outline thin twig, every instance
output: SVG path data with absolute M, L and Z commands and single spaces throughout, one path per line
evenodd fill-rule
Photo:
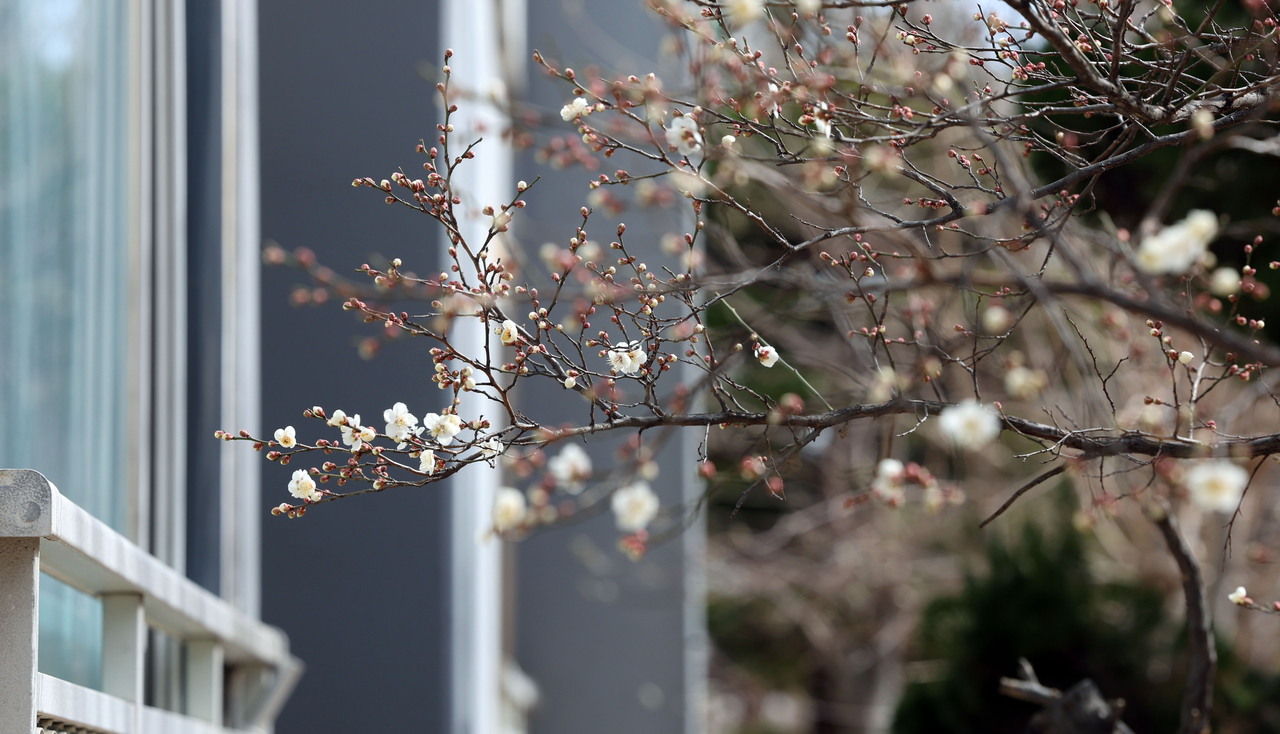
M 1036 477 L 1016 491 L 1004 504 L 985 520 L 979 524 L 979 528 L 983 528 L 1004 513 L 1019 498 L 1026 492 L 1051 478 L 1064 472 L 1067 468 L 1067 464 L 1062 464 Z

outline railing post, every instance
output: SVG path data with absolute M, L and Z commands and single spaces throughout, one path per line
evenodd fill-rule
M 142 596 L 135 593 L 112 593 L 103 595 L 104 634 L 103 645 L 103 692 L 135 704 L 135 729 L 141 731 L 141 711 L 143 703 L 145 656 L 147 635 Z
M 35 731 L 36 717 L 35 684 L 38 658 L 39 538 L 0 538 L 0 654 L 0 731 L 27 734 Z
M 223 646 L 215 640 L 192 640 L 187 642 L 186 671 L 186 713 L 190 716 L 211 722 L 216 726 L 221 726 L 223 721 L 224 653 Z

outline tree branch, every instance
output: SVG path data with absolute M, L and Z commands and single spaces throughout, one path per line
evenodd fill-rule
M 1192 551 L 1184 538 L 1168 504 L 1162 501 L 1151 508 L 1151 514 L 1179 568 L 1182 577 L 1187 619 L 1188 651 L 1189 656 L 1187 681 L 1183 700 L 1179 734 L 1198 734 L 1207 730 L 1212 704 L 1213 682 L 1216 665 L 1216 651 L 1213 640 L 1206 591 L 1201 571 Z

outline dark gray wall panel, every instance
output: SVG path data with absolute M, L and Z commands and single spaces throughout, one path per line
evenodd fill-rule
M 259 0 L 263 236 L 288 248 L 310 246 L 324 263 L 346 274 L 378 254 L 402 257 L 420 273 L 433 270 L 438 232 L 424 216 L 386 206 L 374 192 L 349 186 L 357 175 L 386 177 L 399 166 L 408 172 L 422 164 L 413 148 L 419 139 L 431 137 L 436 116 L 433 85 L 418 76 L 419 65 L 439 65 L 437 3 L 426 0 L 372 2 Z M 287 630 L 296 653 L 307 663 L 307 671 L 278 721 L 277 734 L 365 731 L 387 725 L 421 731 L 444 731 L 446 700 L 445 670 L 446 506 L 440 489 L 396 491 L 319 507 L 299 521 L 269 516 L 268 508 L 290 498 L 285 487 L 292 470 L 311 465 L 302 461 L 286 468 L 263 461 L 263 618 Z M 395 343 L 367 363 L 357 356 L 355 342 L 374 331 L 341 309 L 338 298 L 323 307 L 294 308 L 287 303 L 292 285 L 306 280 L 294 269 L 266 268 L 262 280 L 264 430 L 293 424 L 308 442 L 323 436 L 320 423 L 302 418 L 301 410 L 315 404 L 361 414 L 366 422 L 380 424 L 382 410 L 402 400 L 418 415 L 438 407 L 439 393 L 427 378 L 427 343 Z

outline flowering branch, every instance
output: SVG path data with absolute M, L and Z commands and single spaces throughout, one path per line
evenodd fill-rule
M 412 269 L 405 254 L 340 278 L 304 250 L 266 249 L 267 261 L 300 265 L 314 282 L 294 292 L 297 304 L 339 297 L 345 310 L 380 328 L 361 347 L 366 357 L 392 336 L 428 339 L 439 404 L 383 406 L 383 428 L 318 406 L 305 412 L 328 436 L 304 443 L 291 425 L 268 436 L 219 431 L 225 440 L 248 441 L 279 464 L 315 459 L 292 475 L 284 516 L 364 493 L 431 485 L 475 463 L 501 466 L 515 485 L 498 492 L 492 529 L 507 538 L 608 509 L 631 556 L 685 528 L 719 490 L 736 494 L 735 511 L 756 495 L 787 499 L 786 484 L 817 462 L 843 462 L 824 508 L 922 506 L 931 513 L 968 500 L 960 485 L 976 477 L 987 526 L 1032 489 L 1063 474 L 1080 490 L 1083 523 L 1113 515 L 1120 500 L 1208 513 L 1237 511 L 1250 478 L 1237 462 L 1280 454 L 1280 404 L 1270 370 L 1280 359 L 1261 312 L 1280 259 L 1263 258 L 1280 204 L 1252 219 L 1180 205 L 1195 171 L 1221 155 L 1269 154 L 1272 108 L 1280 78 L 1277 20 L 1259 5 L 1233 26 L 1214 11 L 1193 25 L 1168 3 L 1015 0 L 1016 19 L 992 12 L 924 14 L 918 2 L 652 2 L 689 69 L 687 89 L 668 88 L 655 74 L 578 73 L 535 52 L 534 61 L 567 91 L 562 108 L 515 108 L 511 118 L 541 123 L 504 132 L 552 166 L 588 169 L 586 200 L 535 255 L 519 248 L 523 211 L 540 206 L 538 181 L 520 183 L 499 202 L 473 200 L 455 178 L 486 148 L 474 131 L 455 129 L 456 112 L 475 93 L 452 85 L 449 50 L 438 89 L 445 112 L 431 140 L 416 145 L 425 176 L 358 177 L 352 183 L 427 219 L 450 239 L 439 273 Z M 701 429 L 700 469 L 709 489 L 693 506 L 661 507 L 648 482 L 657 477 L 656 449 L 680 429 Z M 1126 210 L 1114 201 L 1116 171 L 1156 165 L 1157 153 L 1181 147 L 1188 151 L 1151 202 Z M 1156 521 L 1185 578 L 1192 636 L 1208 634 L 1202 576 L 1168 510 Z M 678 209 L 686 224 L 656 238 L 627 233 L 627 208 Z M 516 396 L 525 389 L 561 390 L 575 417 L 563 424 L 520 410 Z M 1183 726 L 1207 721 L 1206 660 L 1199 651 Z M 609 434 L 625 436 L 614 468 L 597 471 L 581 444 Z M 461 318 L 493 335 L 480 350 L 462 350 L 448 335 Z M 866 453 L 855 462 L 829 448 L 851 434 Z M 475 213 L 488 218 L 483 236 L 469 237 L 461 223 Z M 1035 456 L 1058 462 L 1034 475 L 1022 466 Z M 463 405 L 465 392 L 486 399 L 484 412 Z M 1020 487 L 1006 499 L 989 488 Z

